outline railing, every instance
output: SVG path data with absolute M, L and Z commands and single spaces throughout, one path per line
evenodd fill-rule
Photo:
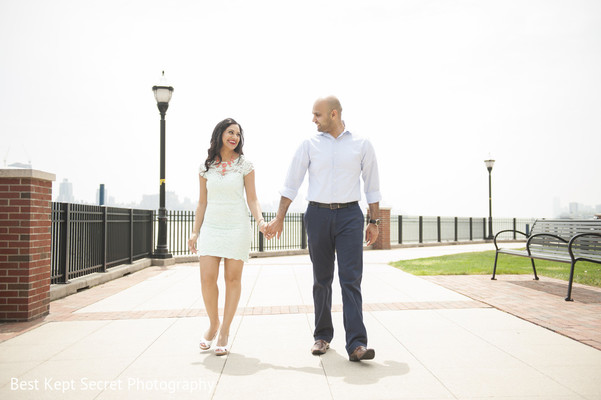
M 489 238 L 487 234 L 488 218 L 452 217 L 404 216 L 399 215 L 391 216 L 390 229 L 391 244 L 428 243 L 441 242 L 483 240 Z M 527 233 L 536 219 L 498 218 L 493 218 L 493 233 L 508 229 L 516 229 Z M 505 237 L 502 239 L 516 239 L 515 234 Z
M 189 254 L 187 247 L 187 242 L 193 229 L 194 219 L 195 212 L 191 211 L 171 211 L 167 210 L 167 248 L 172 255 L 178 255 Z M 153 217 L 154 225 L 153 248 L 156 248 L 158 231 L 158 213 L 156 210 Z
M 303 218 L 304 214 L 300 213 L 287 213 L 283 231 L 280 239 L 267 241 L 259 231 L 254 217 L 250 216 L 252 230 L 251 251 L 256 252 L 288 250 L 307 249 L 307 241 Z M 167 211 L 167 244 L 169 252 L 174 255 L 189 255 L 187 241 L 193 229 L 194 217 L 194 212 L 188 211 Z M 155 229 L 154 242 L 153 247 L 156 247 L 158 228 L 157 212 L 154 215 Z M 276 212 L 267 212 L 262 214 L 267 222 L 276 217 Z
M 52 203 L 52 238 L 51 283 L 66 283 L 70 279 L 96 272 L 106 272 L 108 268 L 125 263 L 131 263 L 138 259 L 151 256 L 156 243 L 157 225 L 156 213 L 151 210 L 140 210 L 62 203 Z M 487 218 L 405 216 L 391 216 L 390 232 L 391 244 L 398 244 L 467 241 L 487 239 Z M 257 224 L 251 216 L 252 235 L 251 252 L 264 252 L 284 250 L 298 250 L 308 248 L 303 213 L 291 213 L 286 216 L 283 233 L 279 240 L 265 240 L 258 230 Z M 167 211 L 167 225 L 168 251 L 174 255 L 188 255 L 187 240 L 193 228 L 194 213 L 187 211 Z M 516 229 L 527 233 L 535 219 L 498 218 L 493 220 L 493 231 Z M 275 213 L 264 213 L 265 220 L 269 221 L 275 217 Z M 517 239 L 513 236 L 506 239 Z
M 70 279 L 96 272 L 106 272 L 107 268 L 126 263 L 131 263 L 138 259 L 150 256 L 153 250 L 153 210 L 139 210 L 53 202 L 52 207 L 52 223 L 51 234 L 52 238 L 51 283 L 67 283 Z
M 412 216 L 395 215 L 391 216 L 390 233 L 391 244 L 433 243 L 437 242 L 470 241 L 487 239 L 488 218 Z M 260 233 L 253 217 L 250 217 L 253 231 L 251 245 L 251 252 L 265 252 L 283 250 L 298 250 L 307 248 L 307 240 L 303 217 L 304 213 L 288 213 L 284 225 L 284 230 L 280 239 L 265 240 Z M 184 211 L 167 211 L 167 232 L 169 252 L 174 255 L 188 255 L 187 241 L 193 228 L 194 212 Z M 496 232 L 507 229 L 516 229 L 526 232 L 536 219 L 493 218 L 493 231 Z M 275 217 L 275 212 L 264 213 L 265 220 L 269 221 Z M 506 236 L 504 239 L 517 239 Z M 155 212 L 155 225 L 157 221 Z

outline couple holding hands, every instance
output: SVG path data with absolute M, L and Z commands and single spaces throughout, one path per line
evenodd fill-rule
M 202 296 L 210 322 L 208 330 L 203 333 L 200 343 L 201 350 L 209 350 L 215 341 L 215 355 L 228 355 L 229 330 L 239 302 L 243 264 L 248 261 L 251 239 L 249 209 L 257 222 L 259 229 L 267 239 L 279 237 L 283 230 L 285 216 L 301 185 L 309 171 L 308 206 L 304 216 L 314 280 L 313 289 L 315 316 L 314 344 L 311 350 L 314 355 L 325 354 L 333 337 L 333 325 L 331 315 L 334 263 L 337 256 L 339 279 L 342 291 L 344 327 L 346 332 L 346 349 L 350 361 L 369 360 L 375 358 L 375 351 L 367 346 L 367 332 L 363 322 L 361 290 L 364 216 L 359 204 L 361 197 L 361 177 L 369 209 L 369 219 L 365 240 L 370 246 L 378 237 L 380 191 L 377 163 L 374 150 L 370 142 L 349 132 L 341 118 L 342 108 L 338 99 L 332 96 L 318 99 L 313 106 L 313 121 L 317 126 L 318 134 L 302 142 L 292 159 L 281 194 L 281 198 L 276 218 L 267 223 L 263 218 L 255 187 L 254 165 L 243 156 L 244 135 L 241 126 L 231 118 L 217 124 L 212 134 L 208 156 L 199 172 L 200 192 L 192 235 L 188 242 L 189 250 L 199 254 Z M 223 321 L 218 318 L 218 281 L 220 260 L 224 258 L 225 298 Z M 248 208 L 244 202 L 244 191 Z

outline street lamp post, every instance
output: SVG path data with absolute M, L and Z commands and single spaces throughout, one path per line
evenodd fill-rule
M 174 88 L 166 85 L 163 70 L 160 84 L 152 87 L 161 117 L 160 126 L 160 201 L 158 219 L 158 230 L 157 245 L 153 257 L 162 259 L 173 258 L 169 252 L 167 246 L 167 220 L 165 204 L 165 117 Z
M 493 239 L 493 235 L 492 214 L 492 200 L 491 177 L 491 173 L 495 160 L 491 159 L 484 161 L 489 174 L 489 220 L 488 224 L 489 228 L 488 227 L 489 232 L 488 239 L 491 240 Z

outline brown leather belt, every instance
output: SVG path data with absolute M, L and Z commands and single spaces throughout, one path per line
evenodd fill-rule
M 322 203 L 311 201 L 310 200 L 309 205 L 321 208 L 324 208 L 333 210 L 338 209 L 347 208 L 350 206 L 357 205 L 358 201 L 351 202 L 345 203 Z

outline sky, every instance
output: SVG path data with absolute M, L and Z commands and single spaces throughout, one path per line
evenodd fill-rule
M 54 196 L 64 178 L 72 182 L 75 198 L 93 203 L 101 182 L 118 203 L 140 202 L 143 195 L 159 193 L 159 114 L 151 88 L 158 83 L 162 70 L 174 91 L 166 117 L 166 190 L 196 201 L 198 194 L 198 166 L 204 162 L 213 127 L 228 116 L 241 123 L 245 134 L 245 155 L 255 165 L 257 192 L 264 209 L 275 208 L 290 160 L 299 143 L 317 133 L 310 113 L 317 97 L 333 94 L 341 100 L 346 127 L 355 134 L 369 138 L 375 147 L 379 166 L 383 207 L 391 207 L 395 215 L 488 216 L 488 173 L 483 160 L 496 159 L 492 174 L 493 217 L 553 217 L 553 202 L 601 205 L 599 156 L 601 148 L 601 7 L 599 0 L 359 0 L 308 0 L 293 2 L 275 0 L 165 1 L 143 0 L 0 0 L 0 151 L 4 165 L 30 161 L 35 169 L 55 173 Z M 293 206 L 303 208 L 306 182 Z

